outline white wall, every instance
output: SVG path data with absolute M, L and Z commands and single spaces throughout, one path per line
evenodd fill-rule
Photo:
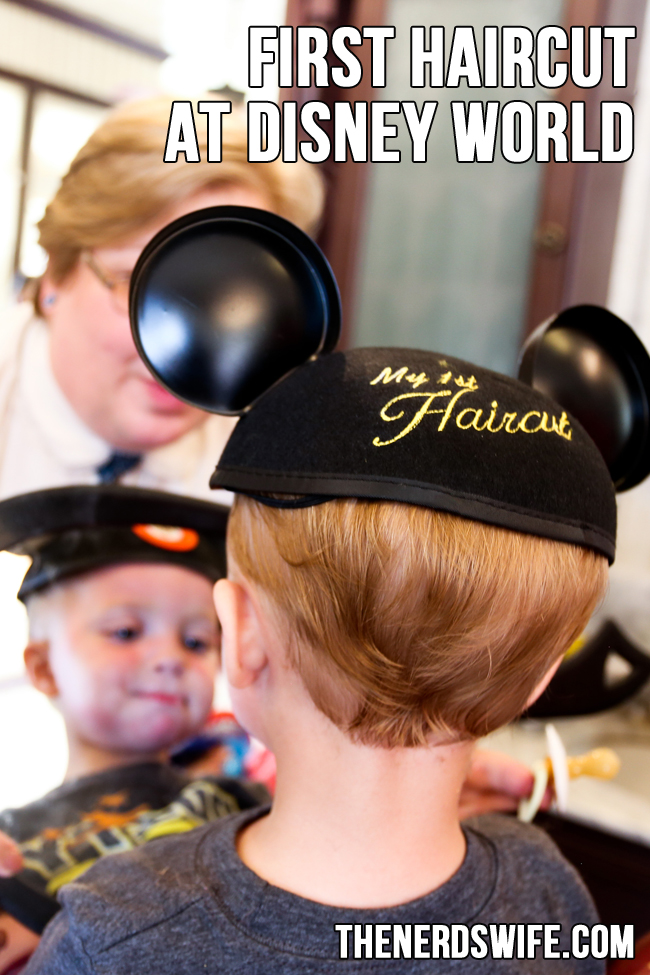
M 635 102 L 635 150 L 632 159 L 626 164 L 608 297 L 608 307 L 636 330 L 650 350 L 650 29 L 646 18 L 642 45 Z M 650 483 L 647 479 L 643 484 L 618 497 L 619 518 L 617 558 L 611 577 L 611 592 L 604 611 L 614 613 L 633 636 L 650 650 Z

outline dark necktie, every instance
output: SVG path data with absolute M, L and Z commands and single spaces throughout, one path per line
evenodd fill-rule
M 136 454 L 122 453 L 117 451 L 112 453 L 106 461 L 97 468 L 97 473 L 100 484 L 109 484 L 117 482 L 120 478 L 138 465 L 142 459 L 142 455 Z

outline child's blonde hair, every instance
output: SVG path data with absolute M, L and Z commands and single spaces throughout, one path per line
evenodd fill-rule
M 134 233 L 174 202 L 216 185 L 232 185 L 248 187 L 268 195 L 273 210 L 308 231 L 313 230 L 321 214 L 324 191 L 319 169 L 301 160 L 293 165 L 278 161 L 256 165 L 247 161 L 246 119 L 241 109 L 223 117 L 222 163 L 207 162 L 207 136 L 206 115 L 193 111 L 201 161 L 189 165 L 181 154 L 178 163 L 165 163 L 163 159 L 172 99 L 161 97 L 126 104 L 110 113 L 79 152 L 39 224 L 41 245 L 49 254 L 51 274 L 59 282 L 73 269 L 82 251 L 116 243 Z
M 405 504 L 344 499 L 302 509 L 275 509 L 238 495 L 229 522 L 228 551 L 245 577 L 263 590 L 277 614 L 292 665 L 298 670 L 317 708 L 359 742 L 382 747 L 417 746 L 433 741 L 481 737 L 517 717 L 543 676 L 580 633 L 603 594 L 607 575 L 607 559 L 589 549 L 496 527 L 429 509 Z

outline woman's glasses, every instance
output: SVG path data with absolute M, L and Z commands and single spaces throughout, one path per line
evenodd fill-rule
M 128 313 L 129 285 L 130 287 L 131 272 L 109 272 L 98 263 L 90 251 L 83 251 L 81 257 L 102 284 L 110 291 L 114 306 L 118 311 Z

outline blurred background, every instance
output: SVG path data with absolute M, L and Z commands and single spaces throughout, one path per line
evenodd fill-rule
M 0 109 L 3 126 L 3 150 L 0 154 L 0 298 L 9 300 L 24 280 L 44 271 L 44 256 L 36 242 L 35 225 L 77 150 L 112 104 L 162 91 L 182 96 L 225 90 L 235 100 L 247 97 L 247 40 L 249 24 L 393 24 L 398 36 L 388 44 L 387 87 L 373 92 L 367 78 L 355 89 L 278 89 L 269 70 L 266 88 L 253 91 L 255 99 L 388 100 L 436 98 L 440 103 L 430 138 L 428 163 L 408 162 L 410 143 L 403 124 L 396 145 L 404 154 L 400 164 L 327 163 L 329 198 L 321 239 L 341 284 L 345 307 L 345 337 L 347 344 L 409 344 L 442 349 L 512 373 L 522 333 L 562 307 L 584 301 L 608 303 L 645 331 L 644 261 L 647 253 L 647 95 L 650 55 L 642 56 L 645 0 L 288 0 L 119 0 L 68 0 L 60 5 L 39 0 L 0 0 Z M 582 25 L 635 24 L 640 36 L 629 44 L 628 90 L 611 90 L 606 63 L 603 83 L 594 89 L 483 90 L 469 96 L 503 100 L 586 100 L 590 146 L 598 145 L 598 103 L 611 98 L 636 102 L 637 148 L 630 164 L 511 164 L 498 157 L 493 164 L 460 165 L 455 161 L 449 101 L 464 97 L 464 88 L 412 90 L 409 85 L 409 39 L 411 24 L 444 24 L 449 39 L 456 24 L 472 24 L 479 39 L 485 24 L 522 24 L 536 31 L 545 24 Z
M 397 39 L 388 43 L 387 88 L 372 92 L 368 71 L 357 89 L 278 90 L 270 71 L 267 88 L 253 92 L 255 99 L 385 100 L 438 99 L 440 104 L 429 141 L 428 163 L 409 163 L 410 143 L 403 126 L 396 144 L 404 153 L 400 164 L 325 163 L 329 199 L 319 237 L 340 282 L 344 306 L 344 344 L 408 345 L 441 350 L 513 374 L 521 339 L 543 319 L 569 305 L 585 302 L 609 305 L 650 342 L 650 89 L 650 45 L 643 31 L 644 0 L 139 0 L 64 0 L 0 0 L 0 112 L 3 136 L 0 158 L 0 300 L 9 305 L 26 279 L 43 273 L 45 258 L 36 241 L 35 225 L 75 154 L 113 103 L 164 91 L 182 97 L 212 91 L 237 100 L 247 99 L 247 38 L 249 24 L 336 25 L 393 24 Z M 586 101 L 589 147 L 598 145 L 599 102 L 613 98 L 635 103 L 636 152 L 628 164 L 510 164 L 499 158 L 492 164 L 459 165 L 455 160 L 449 101 L 466 97 L 464 89 L 410 89 L 408 49 L 411 25 L 444 25 L 450 38 L 454 25 L 473 25 L 479 39 L 484 25 L 526 25 L 536 32 L 542 25 L 636 25 L 639 37 L 629 44 L 628 89 L 612 89 L 606 60 L 603 83 L 595 89 L 519 90 L 471 92 L 471 98 Z M 25 617 L 4 577 L 15 576 L 14 557 L 0 554 L 0 613 L 4 642 L 0 662 L 0 807 L 24 803 L 60 782 L 64 770 L 63 733 L 53 709 L 23 682 L 21 652 L 25 636 Z M 366 64 L 370 53 L 365 44 L 360 55 Z M 650 561 L 650 545 L 641 557 Z

